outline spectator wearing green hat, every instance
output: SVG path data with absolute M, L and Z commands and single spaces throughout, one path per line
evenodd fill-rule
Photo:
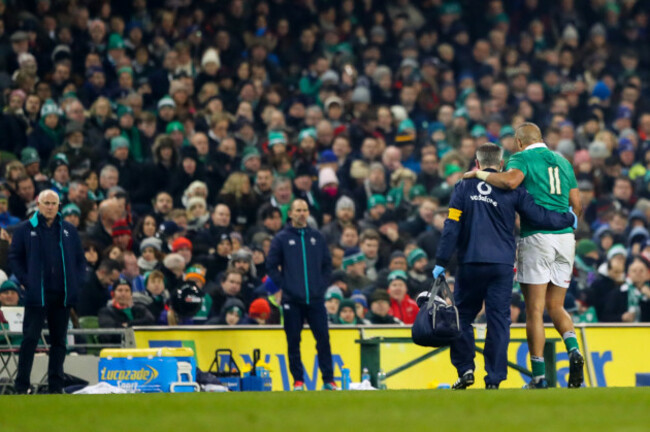
M 129 157 L 139 163 L 144 160 L 144 150 L 141 141 L 141 135 L 139 130 L 135 124 L 135 117 L 132 108 L 126 105 L 120 105 L 117 110 L 118 121 L 122 136 L 128 140 L 129 144 Z
M 80 222 L 81 210 L 77 205 L 73 203 L 69 203 L 63 207 L 61 214 L 62 214 L 64 220 L 70 223 L 78 229 Z
M 13 280 L 5 280 L 0 286 L 0 307 L 11 307 L 22 306 L 21 289 Z M 20 345 L 23 338 L 19 335 L 14 336 L 10 336 L 11 343 L 14 345 Z M 0 330 L 8 328 L 9 324 L 7 323 L 0 322 Z
M 318 153 L 317 152 L 317 138 L 316 129 L 312 127 L 301 130 L 298 137 L 298 147 L 297 158 L 305 162 L 313 164 L 316 162 Z
M 338 312 L 340 304 L 343 299 L 343 294 L 340 288 L 335 285 L 331 285 L 327 290 L 325 294 L 325 307 L 327 311 L 328 317 L 328 322 L 334 324 L 338 324 Z
M 60 123 L 61 110 L 52 99 L 48 99 L 43 105 L 40 112 L 41 116 L 39 121 L 33 132 L 28 137 L 27 145 L 36 149 L 41 160 L 45 161 L 49 160 L 52 152 L 55 148 L 61 145 L 63 138 L 64 131 L 63 127 Z
M 357 325 L 364 324 L 361 318 L 357 315 L 356 310 L 356 306 L 354 301 L 350 299 L 344 299 L 340 304 L 337 316 L 339 324 L 346 325 Z
M 40 158 L 35 148 L 29 147 L 25 147 L 21 152 L 20 160 L 23 165 L 28 176 L 32 177 L 40 172 Z
M 409 269 L 408 273 L 408 279 L 407 283 L 409 296 L 412 298 L 416 298 L 420 293 L 429 289 L 433 281 L 431 274 L 427 269 L 428 261 L 428 257 L 425 251 L 420 248 L 415 248 L 408 254 L 407 259 Z
M 480 124 L 475 124 L 470 131 L 470 136 L 474 139 L 477 149 L 481 145 L 488 142 L 487 131 L 484 126 Z
M 109 97 L 113 100 L 119 100 L 124 98 L 134 91 L 134 74 L 132 66 L 122 66 L 117 69 L 117 80 L 118 84 L 111 92 Z
M 420 184 L 416 184 L 410 189 L 409 193 L 408 198 L 412 206 L 419 206 L 427 195 L 427 192 L 424 186 Z
M 463 173 L 463 169 L 459 165 L 453 164 L 448 164 L 445 168 L 444 174 L 445 178 L 445 181 L 432 191 L 432 195 L 438 199 L 441 206 L 446 206 L 450 201 L 454 186 L 462 177 Z
M 166 127 L 165 133 L 169 135 L 172 139 L 176 148 L 180 148 L 188 143 L 185 138 L 185 129 L 183 125 L 180 121 L 171 121 Z
M 281 155 L 287 153 L 287 139 L 285 133 L 281 131 L 270 131 L 268 135 L 268 148 L 273 158 L 276 158 Z
M 412 324 L 415 320 L 419 308 L 414 300 L 412 300 L 408 294 L 408 285 L 407 287 L 408 276 L 406 272 L 402 270 L 392 270 L 388 276 L 388 292 L 391 304 L 389 314 L 406 324 Z
M 361 230 L 372 229 L 378 229 L 379 227 L 381 218 L 386 211 L 386 198 L 380 194 L 374 194 L 368 199 L 367 206 L 367 211 L 363 220 L 360 221 L 359 225 Z
M 261 166 L 261 154 L 258 149 L 254 146 L 246 146 L 242 152 L 241 163 L 240 169 L 246 173 L 253 180 Z
M 12 280 L 5 280 L 0 286 L 0 307 L 12 307 L 21 305 L 21 290 L 19 286 Z
M 358 289 L 360 290 L 368 287 L 372 282 L 365 276 L 366 266 L 366 258 L 362 251 L 357 247 L 352 247 L 345 250 L 342 265 L 343 270 L 345 271 L 348 277 L 348 289 L 350 292 Z

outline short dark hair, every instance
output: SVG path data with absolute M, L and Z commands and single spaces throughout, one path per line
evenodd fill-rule
M 269 203 L 265 203 L 261 208 L 259 214 L 259 219 L 260 221 L 264 221 L 265 219 L 273 217 L 276 214 L 280 214 L 281 217 L 281 212 L 279 208 L 276 207 Z
M 122 267 L 118 261 L 111 259 L 103 259 L 100 263 L 97 270 L 102 271 L 109 274 L 117 270 L 117 271 L 121 271 Z
M 630 186 L 630 187 L 634 188 L 634 184 L 633 180 L 628 177 L 621 175 L 622 176 L 618 176 L 615 180 L 615 184 L 618 181 L 623 181 L 627 182 Z
M 373 229 L 366 229 L 361 234 L 359 242 L 360 244 L 367 240 L 374 240 L 379 241 L 380 239 L 379 233 L 375 230 Z

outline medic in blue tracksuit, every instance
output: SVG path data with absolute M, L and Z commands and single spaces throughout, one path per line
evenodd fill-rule
M 290 371 L 294 380 L 294 390 L 304 390 L 304 374 L 300 351 L 301 331 L 306 320 L 315 338 L 318 357 L 318 362 L 322 375 L 324 390 L 336 390 L 336 385 L 333 378 L 333 368 L 328 326 L 328 318 L 324 303 L 324 295 L 331 276 L 332 263 L 330 253 L 324 238 L 320 232 L 308 226 L 309 209 L 305 200 L 295 199 L 291 206 L 289 214 L 291 221 L 272 241 L 266 262 L 267 272 L 273 283 L 282 289 L 282 303 L 284 318 L 284 327 L 287 339 Z
M 485 302 L 487 325 L 487 334 L 484 353 L 486 376 L 485 380 L 486 388 L 498 388 L 500 382 L 507 378 L 507 349 L 509 342 L 510 306 L 513 284 L 515 253 L 516 248 L 514 234 L 516 211 L 529 222 L 544 229 L 561 229 L 575 225 L 577 218 L 571 213 L 556 213 L 537 205 L 523 187 L 510 191 L 498 189 L 478 179 L 460 181 L 456 186 L 449 207 L 449 213 L 437 251 L 434 278 L 443 273 L 454 249 L 457 248 L 459 268 L 457 274 L 454 295 L 459 314 L 462 337 L 451 344 L 451 359 L 459 374 L 459 379 L 454 385 L 454 389 L 463 389 L 474 383 L 474 333 L 471 325 Z M 500 148 L 493 144 L 485 144 L 476 151 L 480 169 L 495 172 L 502 167 Z

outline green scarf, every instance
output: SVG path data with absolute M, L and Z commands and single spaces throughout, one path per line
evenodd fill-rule
M 211 310 L 212 306 L 212 299 L 210 295 L 207 295 L 203 297 L 203 299 L 201 308 L 194 317 L 197 318 L 203 318 L 207 319 Z
M 69 189 L 68 186 L 58 182 L 53 179 L 51 181 L 54 186 L 58 189 L 61 200 L 62 199 L 67 195 Z
M 350 323 L 344 321 L 339 317 L 337 315 L 338 324 L 345 325 L 358 325 L 359 323 L 357 318 L 355 315 L 354 321 Z
M 61 144 L 63 133 L 62 127 L 58 124 L 57 129 L 52 129 L 48 127 L 45 123 L 44 118 L 39 119 L 39 125 L 49 138 L 55 142 L 55 147 Z
M 140 139 L 140 133 L 136 126 L 132 126 L 130 131 L 122 130 L 122 136 L 129 140 L 130 145 L 129 148 L 129 154 L 132 159 L 138 162 L 143 162 L 143 151 Z

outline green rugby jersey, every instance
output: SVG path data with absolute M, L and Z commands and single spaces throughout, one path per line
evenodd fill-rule
M 533 197 L 536 203 L 550 210 L 561 212 L 568 212 L 569 202 L 569 190 L 577 187 L 577 183 L 572 166 L 565 158 L 551 151 L 543 144 L 534 144 L 526 149 L 511 156 L 507 165 L 507 169 L 517 169 L 523 172 L 525 178 L 522 184 Z M 560 234 L 573 232 L 571 227 L 557 231 L 535 230 L 529 227 L 523 219 L 521 225 L 521 236 L 524 237 L 539 233 L 549 233 Z

